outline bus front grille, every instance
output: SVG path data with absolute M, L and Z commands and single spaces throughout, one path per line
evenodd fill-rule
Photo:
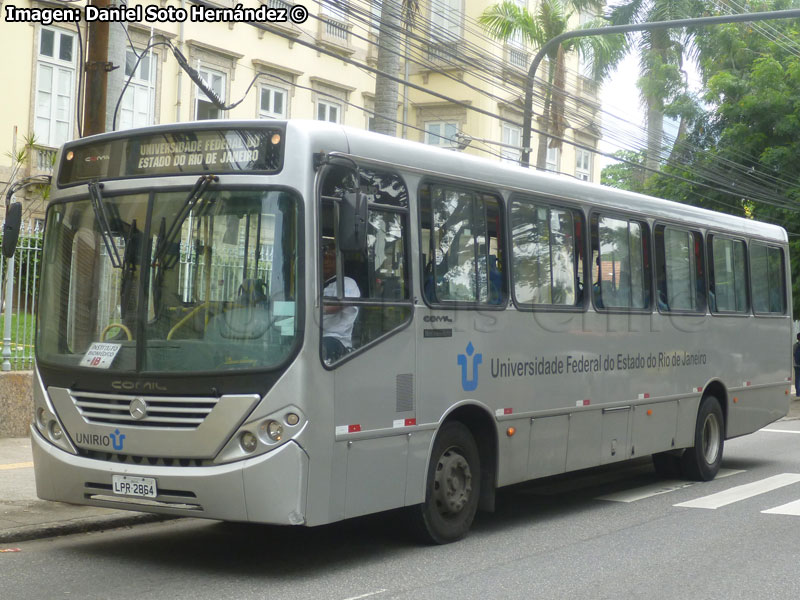
M 162 466 L 173 467 L 198 467 L 215 466 L 213 459 L 195 458 L 167 457 L 145 456 L 122 454 L 92 450 L 81 448 L 77 448 L 79 455 L 90 459 L 123 464 L 132 465 Z
M 218 398 L 177 397 L 138 396 L 72 391 L 70 395 L 73 402 L 86 423 L 131 427 L 195 429 L 200 426 L 217 404 Z

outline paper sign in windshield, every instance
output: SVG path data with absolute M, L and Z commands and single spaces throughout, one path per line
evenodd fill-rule
M 114 359 L 121 348 L 121 344 L 111 343 L 106 343 L 95 342 L 91 346 L 80 362 L 80 366 L 106 369 L 110 367 Z

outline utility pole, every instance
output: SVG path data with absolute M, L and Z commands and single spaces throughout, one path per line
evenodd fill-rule
M 84 109 L 84 136 L 102 133 L 106 130 L 107 74 L 113 67 L 108 60 L 109 28 L 109 23 L 97 20 L 89 23 L 87 62 L 85 66 L 86 74 L 86 79 Z M 90 4 L 100 9 L 109 7 L 109 0 L 92 0 Z

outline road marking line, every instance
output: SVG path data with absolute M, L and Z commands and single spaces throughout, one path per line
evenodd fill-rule
M 596 499 L 601 500 L 629 503 L 678 490 L 694 485 L 700 482 L 681 480 L 663 480 L 654 484 L 601 496 Z M 720 469 L 717 478 L 722 478 L 745 472 L 744 470 L 726 469 Z
M 677 504 L 673 506 L 695 508 L 714 509 L 778 489 L 795 483 L 800 482 L 800 474 L 794 473 L 783 473 L 762 480 L 734 487 L 724 491 L 706 496 L 687 502 Z
M 23 463 L 0 464 L 0 470 L 7 470 L 25 468 L 30 468 L 34 467 L 33 462 L 21 462 Z
M 774 508 L 762 511 L 762 513 L 771 514 L 780 514 L 785 515 L 800 516 L 800 499 Z
M 783 433 L 796 434 L 800 434 L 800 431 L 790 430 L 769 429 L 765 429 L 758 430 L 760 431 L 774 433 Z
M 386 589 L 381 589 L 376 591 L 356 596 L 350 597 L 343 600 L 359 600 L 377 595 L 383 593 L 387 591 Z

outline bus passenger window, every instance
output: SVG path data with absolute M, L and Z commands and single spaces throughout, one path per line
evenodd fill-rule
M 708 303 L 712 312 L 745 312 L 749 311 L 747 292 L 747 275 L 746 250 L 744 241 L 731 239 L 714 235 L 709 238 L 709 288 Z
M 648 309 L 650 305 L 650 267 L 647 250 L 649 243 L 647 225 L 637 221 L 594 215 L 592 219 L 592 295 L 595 308 L 632 309 Z
M 503 306 L 507 295 L 502 252 L 502 224 L 500 203 L 494 196 L 448 186 L 430 185 L 420 189 L 421 233 L 424 260 L 423 287 L 426 300 L 432 304 L 464 303 Z
M 702 235 L 698 232 L 678 229 L 659 225 L 655 230 L 655 243 L 657 282 L 657 291 L 659 302 L 659 309 L 663 311 L 705 312 L 706 306 L 705 281 L 703 267 Z
M 513 201 L 511 211 L 513 274 L 515 300 L 520 304 L 572 306 L 581 306 L 583 302 L 580 278 L 583 270 L 583 263 L 579 245 L 582 215 L 577 211 L 539 205 L 524 201 Z
M 784 275 L 785 271 L 783 250 L 779 248 L 765 245 L 754 241 L 750 246 L 751 272 L 752 276 L 751 287 L 754 311 L 758 314 L 782 314 L 786 313 L 785 290 L 785 282 Z

